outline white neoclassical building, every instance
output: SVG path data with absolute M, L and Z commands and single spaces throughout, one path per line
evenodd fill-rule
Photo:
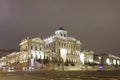
M 94 63 L 94 53 L 95 55 L 94 51 L 90 50 L 85 50 L 82 52 L 84 55 L 84 63 L 86 64 L 90 63 Z
M 71 37 L 68 35 L 68 31 L 67 31 L 61 27 L 56 31 L 55 32 L 55 33 L 47 38 L 44 39 L 45 45 L 45 52 L 46 54 L 44 55 L 49 57 L 51 61 L 57 62 L 58 66 L 60 65 L 64 65 L 65 67 L 65 65 L 69 66 L 71 65 L 76 66 L 74 65 L 82 64 L 82 62 L 80 58 L 81 43 L 80 41 L 75 39 L 76 38 Z
M 27 64 L 31 67 L 34 67 L 35 65 L 36 62 L 37 64 L 37 60 L 43 60 L 44 58 L 44 41 L 38 37 L 30 39 L 29 38 L 22 40 L 20 44 L 19 43 L 20 47 L 20 61 L 23 62 L 30 62 Z
M 24 40 L 23 39 L 19 45 L 20 45 L 20 52 L 28 52 L 25 54 L 29 55 L 26 57 L 34 59 L 43 59 L 44 57 L 44 44 L 43 40 L 38 37 L 36 38 L 28 39 L 30 38 L 28 38 Z
M 11 67 L 11 66 L 17 69 L 23 69 L 27 68 L 25 69 L 39 68 L 43 67 L 44 51 L 44 41 L 38 37 L 34 38 L 30 38 L 32 39 L 27 38 L 21 41 L 19 45 L 20 47 L 20 51 L 18 52 L 13 52 L 8 55 L 5 56 L 0 59 L 0 66 Z
M 116 56 L 112 54 L 107 54 L 103 53 L 105 54 L 102 53 L 100 54 L 98 54 L 93 57 L 95 57 L 95 61 L 99 64 L 104 66 L 104 69 L 109 70 L 107 69 L 111 70 L 109 69 L 115 69 L 120 67 L 120 57 Z
M 56 30 L 54 34 L 42 40 L 42 39 L 38 37 L 34 38 L 27 38 L 21 41 L 19 45 L 20 47 L 20 51 L 18 52 L 14 52 L 1 58 L 0 59 L 0 66 L 13 66 L 17 68 L 15 69 L 37 68 L 37 69 L 42 68 L 46 69 L 45 68 L 45 67 L 51 69 L 56 69 L 60 70 L 65 69 L 74 69 L 78 70 L 82 68 L 83 65 L 85 65 L 85 63 L 90 63 L 94 62 L 93 57 L 94 59 L 94 52 L 92 51 L 81 51 L 81 42 L 78 40 L 70 36 L 69 37 L 68 31 L 61 27 L 57 30 Z M 107 59 L 108 64 L 109 63 L 109 59 Z M 119 63 L 119 61 L 116 62 Z M 115 64 L 115 59 L 114 62 Z
M 113 65 L 114 66 L 120 66 L 120 57 L 114 56 L 116 55 L 109 54 L 105 56 L 104 57 L 104 64 L 111 66 Z

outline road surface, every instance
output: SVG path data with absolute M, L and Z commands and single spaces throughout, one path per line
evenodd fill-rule
M 0 72 L 0 80 L 120 80 L 120 71 L 16 71 L 14 72 Z

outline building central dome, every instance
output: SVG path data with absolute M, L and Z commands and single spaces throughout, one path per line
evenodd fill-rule
M 62 37 L 66 37 L 68 33 L 63 27 L 60 27 L 56 32 L 55 30 L 55 34 Z
M 57 30 L 66 30 L 62 27 L 61 27 Z

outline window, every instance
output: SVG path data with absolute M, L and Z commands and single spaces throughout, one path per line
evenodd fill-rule
M 62 36 L 62 32 L 60 35 Z
M 60 47 L 60 43 L 59 41 L 59 45 Z
M 54 43 L 54 47 L 56 45 L 55 41 Z
M 35 50 L 37 50 L 37 46 L 36 45 Z
M 55 52 L 55 49 L 53 49 L 52 52 Z
M 26 50 L 28 50 L 28 47 L 26 45 Z
M 48 47 L 50 47 L 50 44 L 48 44 Z
M 41 50 L 41 48 L 38 49 Z
M 64 43 L 61 43 L 62 46 L 64 46 Z
M 65 33 L 64 36 L 65 37 L 66 37 Z
M 33 50 L 33 46 L 31 46 L 31 50 Z

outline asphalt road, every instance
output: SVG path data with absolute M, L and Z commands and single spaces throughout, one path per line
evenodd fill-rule
M 120 80 L 120 71 L 63 71 L 65 72 L 61 71 L 18 71 L 14 72 L 0 72 L 0 80 Z

